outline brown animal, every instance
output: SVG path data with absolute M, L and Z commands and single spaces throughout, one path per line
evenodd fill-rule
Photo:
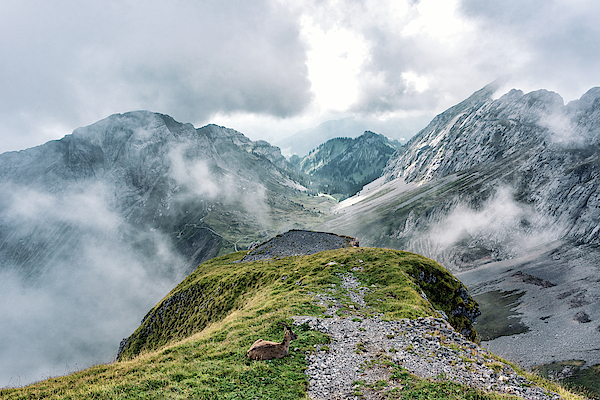
M 292 331 L 290 327 L 285 324 L 280 322 L 279 324 L 284 326 L 284 336 L 283 341 L 279 343 L 258 339 L 250 348 L 247 353 L 247 355 L 250 359 L 257 360 L 269 360 L 275 358 L 283 358 L 288 354 L 290 343 L 291 341 L 296 339 L 297 335 Z

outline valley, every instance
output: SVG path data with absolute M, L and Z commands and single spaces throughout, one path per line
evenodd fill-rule
M 370 131 L 355 139 L 331 139 L 303 158 L 286 159 L 278 148 L 262 141 L 254 142 L 234 130 L 214 125 L 195 128 L 164 115 L 142 111 L 115 115 L 43 146 L 0 155 L 0 184 L 5 194 L 0 200 L 0 253 L 4 320 L 9 321 L 0 330 L 16 347 L 1 350 L 0 359 L 17 361 L 0 366 L 0 384 L 10 385 L 15 374 L 27 382 L 45 374 L 56 375 L 60 364 L 111 362 L 121 339 L 133 332 L 146 312 L 203 262 L 256 246 L 277 235 L 295 229 L 329 232 L 358 238 L 362 247 L 395 249 L 420 254 L 441 264 L 461 280 L 486 312 L 479 321 L 484 347 L 528 369 L 544 364 L 582 359 L 584 368 L 600 363 L 600 270 L 600 190 L 600 89 L 592 89 L 579 100 L 564 105 L 559 95 L 543 90 L 526 94 L 515 89 L 498 97 L 493 83 L 438 116 L 402 147 Z M 50 340 L 39 342 L 39 348 L 26 347 L 46 331 Z M 32 326 L 20 323 L 19 315 L 30 315 Z

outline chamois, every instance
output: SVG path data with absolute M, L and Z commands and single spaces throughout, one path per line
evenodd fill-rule
M 293 332 L 289 326 L 280 322 L 279 324 L 284 326 L 284 336 L 283 341 L 279 343 L 257 339 L 247 352 L 247 356 L 251 359 L 256 360 L 269 360 L 275 358 L 282 358 L 287 355 L 291 341 L 296 339 L 297 335 Z

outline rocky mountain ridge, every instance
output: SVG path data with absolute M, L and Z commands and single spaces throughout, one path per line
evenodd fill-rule
M 512 171 L 494 182 L 495 186 L 506 185 L 515 188 L 514 198 L 519 202 L 532 205 L 541 216 L 554 220 L 553 226 L 562 232 L 558 235 L 589 243 L 599 243 L 600 228 L 597 224 L 600 214 L 600 194 L 598 190 L 600 183 L 600 88 L 591 89 L 578 100 L 565 105 L 558 94 L 542 90 L 526 94 L 515 89 L 495 100 L 492 96 L 496 88 L 491 84 L 463 102 L 438 116 L 389 161 L 384 174 L 386 181 L 399 178 L 409 182 L 429 182 L 442 177 L 476 168 L 480 171 L 489 166 L 489 176 L 498 163 L 509 164 Z
M 205 326 L 213 319 L 221 318 L 229 312 L 228 307 L 241 307 L 240 299 L 244 292 L 235 288 L 243 284 L 247 285 L 258 279 L 267 287 L 274 285 L 295 286 L 287 289 L 304 289 L 313 282 L 315 274 L 329 275 L 339 268 L 346 270 L 354 266 L 356 271 L 369 270 L 370 279 L 383 289 L 377 296 L 390 297 L 390 310 L 397 310 L 398 315 L 408 316 L 420 314 L 416 311 L 425 306 L 427 312 L 445 317 L 453 327 L 473 341 L 478 337 L 472 329 L 472 324 L 480 314 L 476 303 L 462 284 L 440 265 L 416 254 L 382 249 L 367 249 L 352 247 L 350 238 L 337 236 L 324 232 L 291 231 L 266 242 L 264 248 L 274 251 L 267 257 L 253 257 L 253 253 L 238 253 L 212 260 L 201 265 L 146 314 L 139 327 L 129 338 L 122 341 L 119 351 L 121 361 L 138 355 L 143 351 L 157 348 L 175 340 L 180 340 Z M 282 272 L 282 268 L 310 264 L 312 271 L 298 277 Z M 362 299 L 355 306 L 356 300 L 350 293 L 351 302 L 343 305 L 344 312 L 351 313 L 366 305 Z M 388 280 L 402 276 L 401 282 L 386 283 L 386 275 Z M 314 253 L 310 247 L 330 249 Z M 277 257 L 283 251 L 294 256 Z M 279 265 L 280 269 L 270 269 L 269 264 Z M 254 271 L 250 273 L 241 274 L 240 271 Z M 404 298 L 397 293 L 405 291 Z M 349 263 L 339 261 L 345 257 Z M 331 259 L 331 254 L 335 254 L 337 258 Z M 235 260 L 226 262 L 226 257 Z M 262 272 L 267 267 L 269 274 Z M 321 286 L 324 281 L 319 280 Z

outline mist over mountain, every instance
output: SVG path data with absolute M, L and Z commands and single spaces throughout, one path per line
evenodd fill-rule
M 319 228 L 357 236 L 364 245 L 405 249 L 430 257 L 454 271 L 480 302 L 485 317 L 487 301 L 489 316 L 512 315 L 508 319 L 499 316 L 488 343 L 492 350 L 517 360 L 528 367 L 553 361 L 584 359 L 588 365 L 600 363 L 600 351 L 596 348 L 600 337 L 599 242 L 600 236 L 600 152 L 600 88 L 593 88 L 579 99 L 565 105 L 558 94 L 542 90 L 529 93 L 514 90 L 496 97 L 497 84 L 491 84 L 439 115 L 391 157 L 382 177 L 367 186 L 357 195 L 341 203 L 334 209 L 335 217 Z M 505 302 L 507 315 L 499 311 L 499 298 L 508 299 L 510 293 L 519 295 Z
M 336 138 L 329 140 L 313 150 L 307 155 L 301 158 L 295 155 L 290 158 L 290 162 L 300 170 L 311 177 L 311 188 L 316 188 L 317 191 L 332 194 L 337 194 L 344 198 L 353 195 L 365 185 L 376 179 L 380 176 L 390 157 L 402 145 L 397 141 L 388 139 L 384 136 L 367 131 L 356 139 L 346 138 Z
M 0 155 L 0 296 L 2 301 L 0 334 L 8 344 L 0 349 L 0 385 L 23 383 L 46 375 L 61 374 L 78 365 L 110 361 L 120 340 L 134 329 L 145 312 L 200 263 L 215 256 L 243 248 L 272 236 L 284 229 L 308 226 L 323 216 L 300 205 L 301 197 L 308 198 L 296 172 L 276 148 L 263 141 L 252 142 L 239 132 L 213 125 L 195 129 L 192 125 L 180 123 L 165 115 L 141 111 L 112 116 L 87 127 L 76 129 L 71 135 L 35 148 Z

